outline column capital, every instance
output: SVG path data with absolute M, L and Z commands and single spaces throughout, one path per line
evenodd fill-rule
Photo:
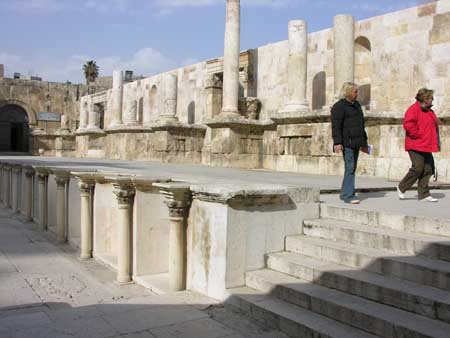
M 55 182 L 56 180 L 57 187 L 64 187 L 68 182 L 70 177 L 67 175 L 56 175 L 55 178 Z
M 126 184 L 114 183 L 113 186 L 114 187 L 113 192 L 116 196 L 119 206 L 119 208 L 124 208 L 128 207 L 135 193 L 135 188 L 130 184 Z
M 94 182 L 92 181 L 80 180 L 78 183 L 78 187 L 80 191 L 81 194 L 89 194 L 91 190 L 91 189 L 94 185 Z
M 160 188 L 160 192 L 165 198 L 164 202 L 167 206 L 169 210 L 169 216 L 175 218 L 182 218 L 186 217 L 189 207 L 191 203 L 191 193 L 189 185 L 185 183 L 155 183 L 154 186 Z
M 35 173 L 34 169 L 30 168 L 24 168 L 25 174 L 26 177 L 30 178 L 34 176 L 35 174 Z

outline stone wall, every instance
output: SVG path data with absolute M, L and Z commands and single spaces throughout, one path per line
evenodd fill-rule
M 276 117 L 288 101 L 288 66 L 289 44 L 286 40 L 240 53 L 240 95 L 244 97 L 257 97 L 261 105 L 258 121 L 228 124 L 217 121 L 221 99 L 223 59 L 213 59 L 133 82 L 123 84 L 123 101 L 121 112 L 125 127 L 113 128 L 113 90 L 81 98 L 91 112 L 96 102 L 103 102 L 104 125 L 93 134 L 87 129 L 77 135 L 77 155 L 124 159 L 146 159 L 171 162 L 202 163 L 217 166 L 260 168 L 307 173 L 338 174 L 343 170 L 341 157 L 332 153 L 329 110 L 338 88 L 334 88 L 334 30 L 332 28 L 308 34 L 308 50 L 306 95 L 310 110 L 299 113 L 288 121 Z M 355 23 L 355 55 L 354 60 L 355 80 L 360 86 L 360 101 L 365 109 L 369 142 L 374 145 L 374 154 L 369 157 L 361 156 L 360 174 L 397 179 L 405 173 L 409 165 L 409 159 L 403 149 L 404 132 L 401 125 L 404 112 L 413 101 L 418 88 L 425 86 L 435 89 L 435 111 L 441 119 L 443 152 L 436 155 L 441 179 L 450 182 L 450 164 L 446 147 L 450 141 L 447 136 L 450 115 L 450 0 L 443 0 L 372 18 Z M 174 74 L 177 78 L 176 113 L 177 127 L 160 128 L 161 116 L 166 116 L 167 112 L 165 84 Z M 98 120 L 94 112 L 91 117 Z

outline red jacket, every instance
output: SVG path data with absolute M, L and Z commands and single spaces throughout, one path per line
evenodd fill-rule
M 409 107 L 405 114 L 403 125 L 406 132 L 405 145 L 405 150 L 407 151 L 412 150 L 430 153 L 439 151 L 438 138 L 438 134 L 437 130 L 438 126 L 438 121 L 436 115 L 432 110 L 426 111 L 422 110 L 419 102 L 418 101 Z

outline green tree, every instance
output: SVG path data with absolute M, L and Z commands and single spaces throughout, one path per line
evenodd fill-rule
M 89 85 L 90 83 L 95 81 L 99 74 L 99 68 L 96 63 L 96 61 L 90 60 L 91 61 L 87 61 L 83 66 L 83 69 L 86 80 L 86 84 Z

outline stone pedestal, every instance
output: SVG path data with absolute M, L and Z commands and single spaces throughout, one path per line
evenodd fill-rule
M 307 26 L 305 21 L 301 20 L 293 20 L 289 22 L 289 46 L 288 69 L 288 101 L 282 111 L 284 113 L 301 113 L 309 110 L 309 106 L 306 99 L 307 77 L 307 55 L 308 51 L 307 40 Z
M 111 112 L 112 118 L 111 122 L 110 127 L 116 127 L 122 125 L 122 115 L 123 93 L 123 72 L 116 69 L 113 73 L 113 86 L 111 96 L 112 103 Z
M 34 170 L 30 168 L 26 168 L 28 169 L 25 169 L 25 204 L 23 209 L 25 216 L 28 221 L 32 221 L 33 217 L 32 211 L 33 203 L 33 182 Z
M 354 18 L 350 15 L 338 15 L 334 17 L 334 26 L 333 30 L 334 34 L 334 85 L 335 101 L 339 98 L 340 90 L 345 82 L 354 82 L 355 45 L 354 40 Z
M 159 120 L 161 123 L 170 122 L 175 122 L 179 120 L 176 116 L 177 106 L 177 85 L 178 79 L 177 75 L 173 74 L 167 74 L 166 78 L 164 79 L 165 89 L 164 111 L 160 116 Z
M 80 196 L 81 200 L 80 207 L 80 223 L 81 236 L 80 247 L 80 259 L 85 260 L 92 258 L 93 238 L 92 209 L 91 211 L 91 191 L 94 185 L 93 181 L 84 181 L 80 179 L 79 184 Z
M 117 282 L 120 284 L 126 284 L 131 282 L 131 259 L 132 255 L 131 248 L 131 204 L 135 192 L 133 186 L 126 184 L 114 183 L 114 192 L 117 198 L 118 206 L 118 217 L 117 221 L 118 233 L 117 268 Z
M 226 15 L 225 37 L 224 42 L 224 58 L 223 87 L 223 100 L 221 114 L 222 117 L 235 118 L 241 117 L 238 110 L 239 88 L 239 68 L 240 46 L 240 0 L 227 0 Z
M 66 242 L 67 239 L 66 234 L 66 194 L 67 184 L 69 181 L 69 173 L 65 174 L 55 174 L 55 179 L 57 186 L 57 193 L 56 198 L 57 206 L 56 204 L 57 212 L 57 222 L 56 227 L 57 241 L 61 243 Z
M 159 184 L 154 184 L 154 186 L 161 188 L 161 192 L 165 198 L 165 203 L 169 209 L 170 230 L 169 235 L 169 289 L 172 291 L 180 291 L 186 289 L 186 277 L 187 255 L 186 232 L 188 211 L 191 200 L 191 196 L 189 186 L 183 183 L 164 183 Z
M 38 226 L 39 230 L 43 231 L 47 231 L 48 221 L 47 209 L 48 199 L 47 192 L 48 172 L 44 171 L 37 171 L 36 173 L 38 180 Z

